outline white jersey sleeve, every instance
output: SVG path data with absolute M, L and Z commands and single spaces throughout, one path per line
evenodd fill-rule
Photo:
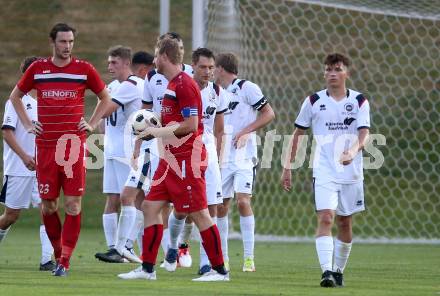
M 295 126 L 298 128 L 305 129 L 309 128 L 312 124 L 312 105 L 310 99 L 310 97 L 307 97 L 304 101 L 301 108 L 300 112 L 295 121 Z
M 246 102 L 250 105 L 256 110 L 260 110 L 267 104 L 267 100 L 263 94 L 260 88 L 257 84 L 254 83 L 249 81 L 245 81 L 242 87 L 242 91 L 244 92 L 246 100 Z
M 5 105 L 5 111 L 3 120 L 2 129 L 7 128 L 15 129 L 17 127 L 18 117 L 18 116 L 10 100 L 7 100 L 6 104 Z
M 219 114 L 226 112 L 228 109 L 230 101 L 230 94 L 226 90 L 221 87 L 220 86 L 219 97 L 219 105 L 216 113 Z
M 137 81 L 133 79 L 129 78 L 127 80 L 122 82 L 120 86 L 117 90 L 112 99 L 115 102 L 119 105 L 122 106 L 126 105 L 136 100 L 141 100 L 141 94 L 137 86 Z
M 358 129 L 363 128 L 370 128 L 370 108 L 368 100 L 361 94 L 362 95 L 358 95 L 356 99 L 358 100 L 359 108 L 358 114 L 357 117 L 357 127 Z
M 142 103 L 147 104 L 153 104 L 153 95 L 151 87 L 151 78 L 156 74 L 156 70 L 154 69 L 147 73 L 147 74 L 145 78 L 143 94 Z

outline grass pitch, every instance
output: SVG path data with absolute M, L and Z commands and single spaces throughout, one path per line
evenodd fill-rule
M 0 246 L 0 295 L 10 296 L 17 295 L 238 295 L 401 295 L 440 295 L 439 271 L 440 259 L 438 246 L 426 245 L 354 245 L 345 277 L 346 287 L 341 289 L 324 289 L 319 287 L 320 272 L 315 254 L 314 244 L 290 243 L 256 243 L 256 273 L 241 273 L 241 241 L 230 241 L 231 281 L 220 283 L 194 283 L 190 280 L 196 276 L 198 261 L 198 243 L 194 242 L 192 251 L 194 263 L 192 268 L 179 269 L 174 273 L 168 273 L 162 269 L 158 269 L 158 280 L 154 282 L 140 280 L 128 281 L 119 280 L 116 275 L 122 272 L 127 272 L 137 266 L 133 264 L 110 264 L 98 262 L 93 256 L 95 252 L 104 250 L 105 246 L 102 229 L 84 229 L 73 257 L 70 275 L 66 278 L 54 278 L 47 272 L 38 272 L 40 250 L 37 225 L 34 229 L 19 223 L 10 232 Z

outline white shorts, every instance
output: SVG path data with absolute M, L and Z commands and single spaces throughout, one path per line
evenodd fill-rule
M 130 166 L 117 159 L 105 159 L 104 165 L 103 182 L 103 193 L 114 194 L 120 194 L 122 191 L 130 171 Z
M 328 182 L 320 184 L 317 184 L 314 178 L 314 185 L 315 205 L 317 211 L 327 209 L 335 210 L 337 215 L 342 216 L 349 216 L 355 213 L 365 210 L 363 181 L 351 184 L 340 184 L 333 182 Z
M 157 149 L 151 148 L 153 149 L 148 148 L 144 149 L 141 149 L 140 154 L 137 161 L 137 170 L 134 170 L 134 168 L 130 167 L 130 171 L 126 179 L 125 186 L 135 188 L 142 189 L 146 195 L 149 192 L 152 178 L 157 168 L 159 162 L 159 158 L 157 155 Z
M 38 187 L 37 180 L 35 176 L 10 176 L 6 175 L 3 179 L 3 185 L 0 197 L 0 202 L 6 206 L 11 209 L 28 209 L 31 203 L 34 208 L 38 207 L 41 201 L 38 191 Z
M 252 159 L 248 159 L 235 163 L 230 162 L 228 163 L 223 163 L 221 168 L 222 186 L 222 192 L 224 198 L 230 198 L 234 197 L 234 193 L 241 193 L 252 194 L 253 185 L 255 178 L 256 171 L 256 167 Z
M 208 165 L 205 174 L 206 189 L 207 203 L 209 205 L 214 205 L 223 203 L 222 188 L 222 183 L 220 169 L 218 162 L 217 154 L 215 150 L 208 150 Z

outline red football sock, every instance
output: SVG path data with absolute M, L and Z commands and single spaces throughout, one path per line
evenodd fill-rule
M 143 243 L 143 250 L 142 255 L 144 263 L 155 265 L 159 248 L 160 246 L 163 234 L 163 224 L 156 224 L 148 227 L 144 228 Z
M 70 265 L 69 262 L 74 249 L 77 243 L 79 237 L 81 225 L 81 212 L 77 215 L 73 216 L 74 215 L 65 214 L 65 219 L 62 232 L 62 251 L 60 263 L 61 264 L 68 269 Z
M 58 211 L 55 212 L 49 215 L 44 215 L 42 212 L 42 216 L 46 231 L 47 234 L 49 239 L 50 240 L 54 250 L 54 255 L 56 260 L 59 261 L 59 260 L 61 256 L 61 235 L 62 227 Z
M 221 241 L 218 229 L 215 224 L 209 228 L 205 230 L 200 232 L 201 237 L 203 246 L 205 250 L 213 268 L 220 266 L 224 264 L 223 255 L 222 257 Z

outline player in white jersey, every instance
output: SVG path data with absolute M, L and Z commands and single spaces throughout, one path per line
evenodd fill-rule
M 0 201 L 5 207 L 3 214 L 0 217 L 0 242 L 5 238 L 11 226 L 18 220 L 21 210 L 29 208 L 30 204 L 34 207 L 40 207 L 41 201 L 38 190 L 35 169 L 35 135 L 27 132 L 20 120 L 9 99 L 6 103 L 2 127 L 3 141 L 3 152 L 4 172 L 3 185 L 0 196 Z M 40 224 L 40 239 L 42 247 L 42 253 L 40 263 L 40 270 L 45 271 L 51 271 L 55 268 L 55 264 L 52 260 L 53 249 L 50 241 L 47 235 L 44 224 Z M 22 102 L 28 115 L 31 120 L 37 120 L 37 102 L 29 93 L 23 96 Z M 23 62 L 21 66 L 22 74 L 38 57 L 28 57 Z
M 284 166 L 282 177 L 282 185 L 287 192 L 291 189 L 291 172 L 289 167 L 291 160 L 295 159 L 299 137 L 305 134 L 307 128 L 312 127 L 313 136 L 318 145 L 315 151 L 313 167 L 313 179 L 315 202 L 318 220 L 316 240 L 316 249 L 322 272 L 320 286 L 325 287 L 343 286 L 343 272 L 349 256 L 352 245 L 352 215 L 365 209 L 364 203 L 362 150 L 368 138 L 370 123 L 369 103 L 363 94 L 346 88 L 346 80 L 348 76 L 349 59 L 341 54 L 329 54 L 324 61 L 325 69 L 324 74 L 327 88 L 307 97 L 302 105 L 301 110 L 295 122 L 296 129 L 293 134 L 292 149 Z M 331 230 L 335 219 L 338 232 L 337 237 L 333 239 Z
M 242 236 L 244 252 L 243 272 L 255 272 L 254 255 L 254 242 L 255 220 L 251 205 L 252 189 L 255 176 L 255 169 L 257 162 L 257 154 L 256 131 L 265 126 L 274 119 L 275 115 L 270 105 L 258 85 L 249 81 L 237 78 L 238 70 L 238 59 L 232 52 L 217 55 L 214 75 L 216 80 L 230 93 L 229 109 L 225 113 L 225 136 L 221 158 L 222 189 L 224 198 L 223 205 L 218 207 L 218 214 L 217 223 L 221 236 L 225 262 L 229 261 L 227 244 L 228 232 L 228 212 L 231 198 L 235 195 L 240 217 L 240 228 Z
M 116 244 L 117 224 L 117 215 L 120 205 L 120 196 L 126 183 L 127 177 L 130 171 L 129 161 L 131 154 L 132 141 L 133 139 L 130 127 L 127 123 L 130 115 L 135 111 L 139 110 L 141 106 L 142 93 L 143 87 L 143 80 L 132 74 L 131 67 L 131 49 L 123 46 L 116 46 L 110 48 L 108 52 L 108 69 L 110 73 L 119 83 L 114 82 L 111 92 L 113 113 L 105 119 L 104 154 L 104 163 L 103 190 L 107 195 L 106 203 L 103 216 L 104 231 L 110 250 L 114 252 L 114 245 Z M 121 212 L 121 217 L 126 214 L 123 206 Z M 95 256 L 100 259 L 99 254 L 103 253 L 97 253 Z
M 228 110 L 229 98 L 226 91 L 219 86 L 211 82 L 215 65 L 215 57 L 212 51 L 206 48 L 199 48 L 192 53 L 192 65 L 194 72 L 193 78 L 197 83 L 201 91 L 203 114 L 203 122 L 204 128 L 203 135 L 203 139 L 207 152 L 208 158 L 207 169 L 205 173 L 206 189 L 208 210 L 215 223 L 217 215 L 217 205 L 223 202 L 222 194 L 220 170 L 218 160 L 218 153 L 223 135 L 224 125 L 224 112 Z M 170 242 L 169 251 L 177 253 L 178 241 L 178 236 L 184 227 L 186 215 L 182 214 L 171 213 L 169 226 L 170 230 Z M 199 274 L 203 275 L 211 270 L 210 261 L 201 243 L 200 246 L 200 263 Z M 166 266 L 167 270 L 170 268 L 166 259 Z
M 168 255 L 168 262 L 172 262 L 170 266 L 174 266 L 178 259 L 182 267 L 190 267 L 192 260 L 189 251 L 188 242 L 192 231 L 193 225 L 192 221 L 187 218 L 182 235 L 180 239 L 183 243 L 179 245 L 178 253 L 174 253 L 174 248 L 167 254 L 170 241 L 170 229 L 168 226 L 169 218 L 172 208 L 171 206 L 163 209 L 162 214 L 164 224 L 164 228 L 162 242 L 161 244 L 164 254 Z M 143 108 L 147 109 L 151 109 L 157 114 L 161 114 L 162 100 L 168 85 L 168 81 L 164 75 L 160 74 L 155 70 L 151 70 L 145 78 L 143 98 Z M 162 35 L 158 39 L 160 40 L 166 38 L 174 39 L 178 41 L 182 56 L 184 55 L 184 50 L 183 41 L 179 34 L 173 32 L 169 32 Z M 192 77 L 193 75 L 193 70 L 191 66 L 187 64 L 182 64 L 182 70 Z M 165 268 L 165 262 L 160 266 Z M 170 223 L 175 223 L 172 219 Z M 176 269 L 170 267 L 166 269 Z
M 104 253 L 98 253 L 95 255 L 98 259 L 106 262 L 119 263 L 123 262 L 125 258 L 132 262 L 141 262 L 139 258 L 134 254 L 133 247 L 133 243 L 143 228 L 144 217 L 141 208 L 141 204 L 150 187 L 150 181 L 158 163 L 157 141 L 154 139 L 147 141 L 136 141 L 135 147 L 132 152 L 131 167 L 121 194 L 121 203 L 122 207 L 121 212 L 117 226 L 117 236 L 115 246 Z M 131 68 L 136 77 L 143 92 L 143 78 L 147 73 L 147 69 L 152 66 L 153 56 L 145 52 L 138 52 L 133 55 Z M 142 249 L 141 242 L 138 238 L 139 248 Z

